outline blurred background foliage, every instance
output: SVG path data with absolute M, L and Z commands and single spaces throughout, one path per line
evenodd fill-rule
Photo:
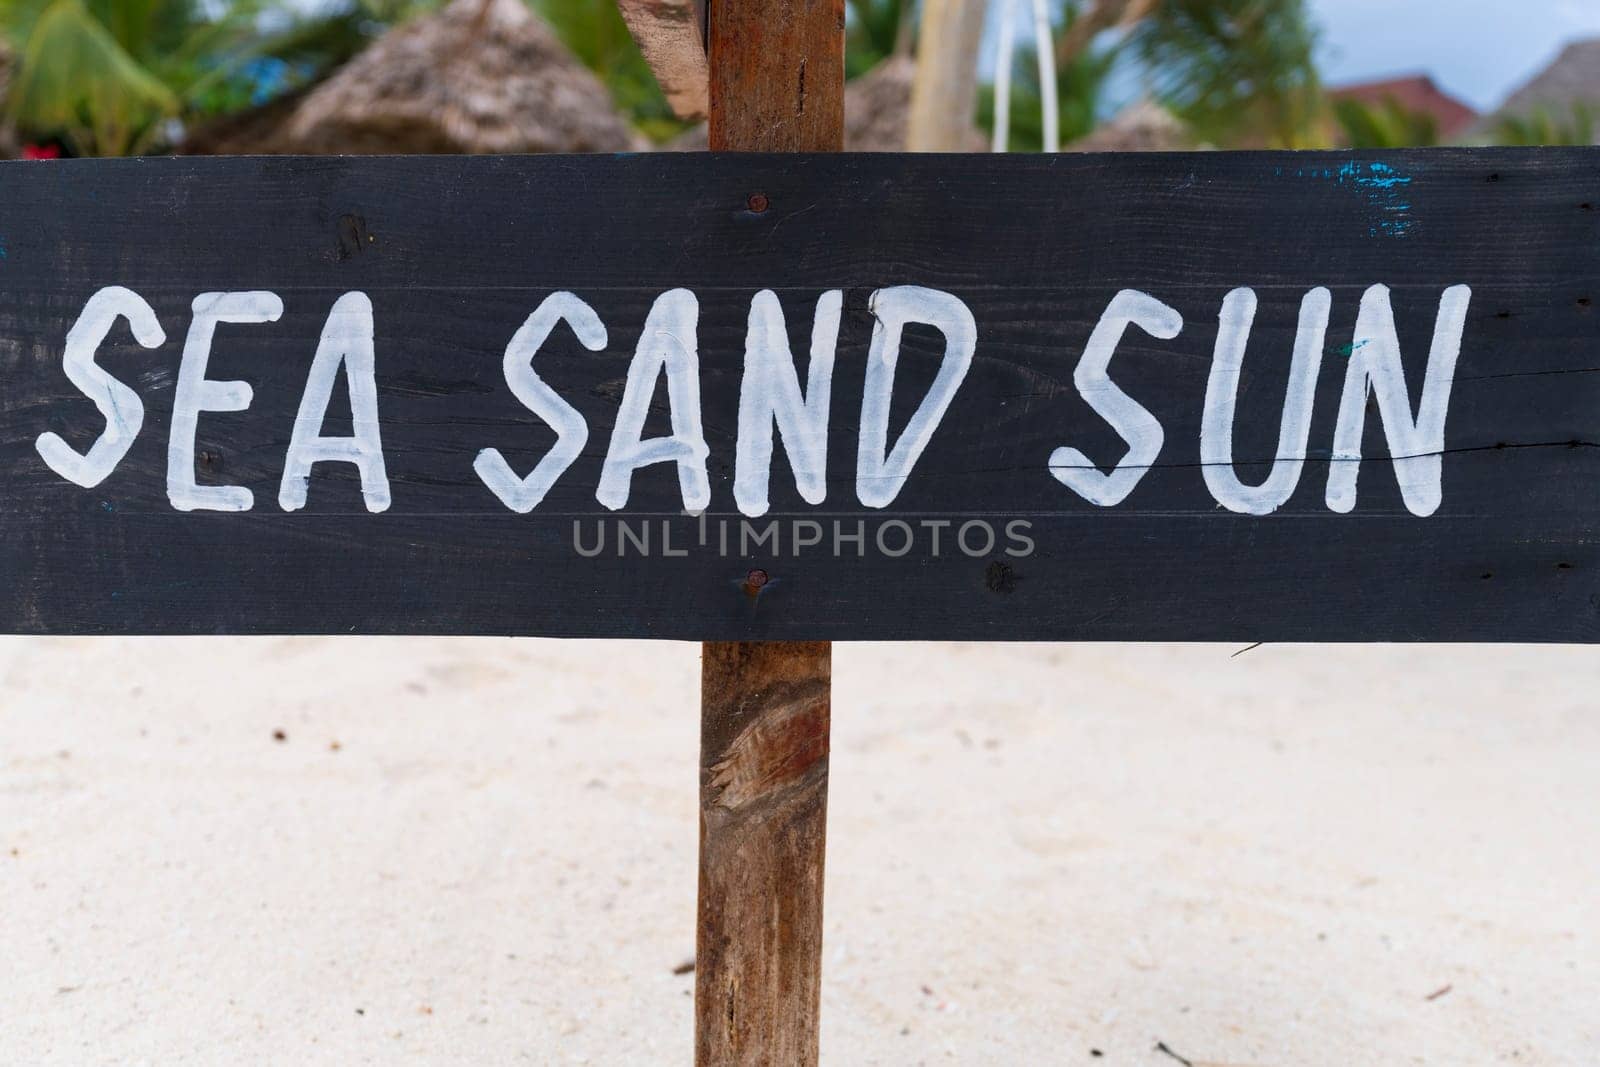
M 892 54 L 911 54 L 914 48 L 917 7 L 913 0 L 846 0 L 846 78 L 852 79 L 865 73 Z
M 549 21 L 561 39 L 585 65 L 598 74 L 611 92 L 619 108 L 648 136 L 658 141 L 682 131 L 684 124 L 675 119 L 647 64 L 633 40 L 613 0 L 535 0 L 532 6 Z
M 1089 134 L 1110 111 L 1108 100 L 1112 80 L 1126 51 L 1126 41 L 1113 40 L 1096 47 L 1063 50 L 1058 44 L 1068 41 L 1085 16 L 1083 3 L 1067 2 L 1053 30 L 1058 43 L 1055 72 L 1061 144 L 1069 144 Z M 1029 41 L 1011 56 L 1010 121 L 1009 149 L 1016 151 L 1040 151 L 1043 144 L 1043 108 L 1039 71 L 1033 43 Z M 995 112 L 995 86 L 992 80 L 980 85 L 977 117 L 981 127 L 992 135 Z M 1027 0 L 1016 0 L 1019 20 Z
M 1319 144 L 1317 120 L 1322 103 L 1314 58 L 1316 35 L 1301 0 L 1068 0 L 1058 6 L 1052 29 L 1056 41 L 1057 99 L 1064 145 L 1085 136 L 1107 118 L 1114 91 L 1134 85 L 1142 95 L 1167 109 L 1190 129 L 1196 142 L 1222 147 L 1310 147 Z M 1012 147 L 1037 150 L 1041 144 L 1041 104 L 1038 70 L 1029 45 L 1012 56 Z M 993 84 L 985 85 L 979 103 L 979 119 L 986 129 L 993 129 Z
M 1494 127 L 1494 139 L 1497 144 L 1521 146 L 1585 146 L 1595 144 L 1596 122 L 1596 111 L 1594 107 L 1578 102 L 1565 113 L 1549 108 L 1538 109 L 1527 115 L 1508 115 L 1497 120 Z
M 1215 144 L 1291 148 L 1314 146 L 1321 87 L 1314 60 L 1316 37 L 1302 0 L 1161 0 L 1130 30 L 1127 43 L 1149 83 L 1152 97 L 1184 122 L 1200 141 Z
M 191 112 L 244 105 L 248 98 L 236 95 L 239 85 L 228 72 L 257 33 L 255 4 L 234 3 L 215 15 L 204 14 L 196 0 L 0 0 L 0 17 L 17 57 L 6 100 L 8 115 L 27 138 L 58 138 L 76 155 L 123 155 L 149 149 L 164 132 L 164 123 Z
M 180 139 L 185 126 L 248 109 L 317 81 L 393 25 L 439 7 L 441 0 L 0 0 L 0 30 L 14 57 L 4 112 L 23 140 L 81 155 L 123 155 L 164 150 Z M 1117 104 L 1143 98 L 1161 106 L 1183 123 L 1197 144 L 1219 147 L 1323 147 L 1335 142 L 1368 149 L 1439 143 L 1433 121 L 1392 101 L 1378 103 L 1327 99 L 1316 68 L 1317 34 L 1303 0 L 1054 0 L 1052 31 L 1057 66 L 1056 85 L 1042 88 L 1025 27 L 1032 24 L 1029 0 L 1011 0 L 1022 39 L 1011 61 L 1011 147 L 1035 151 L 1041 144 L 1042 92 L 1056 96 L 1064 145 L 1087 135 L 1110 118 Z M 672 114 L 611 0 L 528 0 L 576 56 L 602 79 L 622 113 L 652 140 L 664 141 L 685 128 Z M 893 54 L 910 55 L 915 47 L 917 0 L 847 0 L 847 74 L 855 78 Z M 1540 113 L 1497 122 L 1492 138 L 1510 144 L 1589 144 L 1595 131 L 1594 114 L 1580 108 L 1570 114 Z M 976 105 L 977 122 L 989 129 L 995 112 L 993 80 L 985 77 Z
M 393 25 L 442 6 L 441 0 L 326 0 L 321 4 L 262 0 L 0 0 L 0 27 L 16 58 L 6 102 L 7 114 L 25 141 L 60 144 L 71 155 L 126 156 L 164 147 L 180 135 L 182 124 L 243 110 L 320 79 Z M 533 4 L 577 57 L 601 77 L 621 109 L 647 134 L 659 139 L 681 131 L 612 1 L 598 0 L 537 0 Z
M 1363 149 L 1380 149 L 1433 146 L 1439 143 L 1438 123 L 1430 116 L 1407 108 L 1393 99 L 1371 104 L 1354 98 L 1332 101 L 1333 114 L 1348 146 Z

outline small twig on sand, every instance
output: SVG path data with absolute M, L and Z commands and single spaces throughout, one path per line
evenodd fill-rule
M 1195 1067 L 1194 1062 L 1175 1052 L 1162 1041 L 1158 1041 L 1155 1046 L 1155 1051 L 1163 1054 L 1171 1058 L 1186 1067 Z

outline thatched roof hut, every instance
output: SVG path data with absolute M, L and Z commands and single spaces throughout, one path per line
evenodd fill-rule
M 1162 106 L 1148 99 L 1142 99 L 1126 106 L 1109 121 L 1082 138 L 1066 146 L 1067 151 L 1099 152 L 1176 151 L 1197 148 L 1193 136 L 1183 122 Z
M 1555 60 L 1515 92 L 1493 113 L 1485 116 L 1468 134 L 1468 140 L 1482 140 L 1491 136 L 1505 118 L 1529 118 L 1542 113 L 1556 120 L 1569 120 L 1581 107 L 1600 115 L 1600 38 L 1591 38 L 1567 45 Z
M 454 0 L 441 10 L 394 28 L 298 100 L 269 105 L 223 129 L 201 128 L 187 150 L 239 154 L 337 154 L 522 153 L 624 151 L 641 147 L 641 141 L 618 113 L 605 86 L 564 47 L 547 25 L 520 0 Z
M 915 69 L 915 60 L 905 56 L 891 56 L 846 85 L 844 97 L 844 149 L 851 152 L 905 152 L 908 134 L 912 85 Z M 707 149 L 708 141 L 706 126 L 702 125 L 687 132 L 665 146 L 670 150 L 691 151 Z M 981 131 L 974 127 L 965 150 L 983 151 L 987 141 Z

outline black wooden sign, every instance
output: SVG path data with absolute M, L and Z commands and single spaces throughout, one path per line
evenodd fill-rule
M 0 164 L 0 628 L 21 632 L 489 633 L 731 639 L 866 638 L 1594 641 L 1600 623 L 1600 152 L 1455 150 L 1364 155 L 1250 153 L 1123 156 L 694 156 L 176 160 Z

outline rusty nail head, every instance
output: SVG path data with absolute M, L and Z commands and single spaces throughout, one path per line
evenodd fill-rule
M 754 213 L 761 213 L 766 211 L 769 206 L 769 201 L 767 196 L 762 193 L 754 193 L 749 196 L 747 203 L 748 209 Z

